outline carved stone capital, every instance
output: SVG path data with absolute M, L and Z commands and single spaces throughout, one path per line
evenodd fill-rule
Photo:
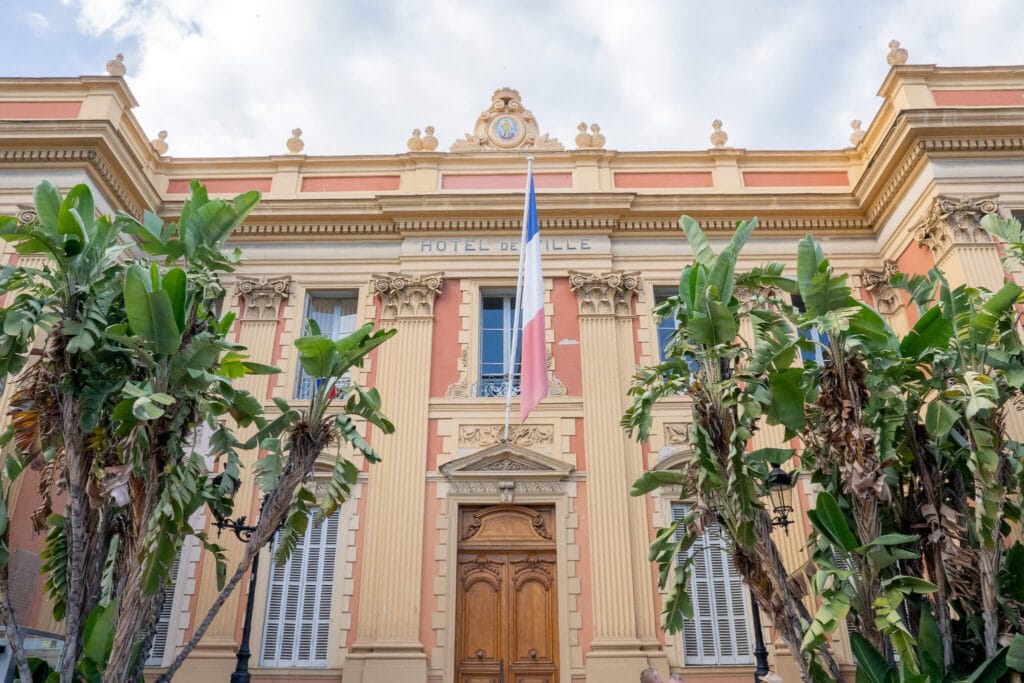
M 997 195 L 990 195 L 974 197 L 954 197 L 940 194 L 935 200 L 925 220 L 915 228 L 914 239 L 931 250 L 936 258 L 942 257 L 951 246 L 962 244 L 982 244 L 991 243 L 991 237 L 981 227 L 981 220 L 986 213 L 998 213 Z
M 902 303 L 899 293 L 889 282 L 890 278 L 897 273 L 897 264 L 893 261 L 886 261 L 881 270 L 863 269 L 860 274 L 863 286 L 871 296 L 878 312 L 884 314 L 891 314 L 896 312 Z
M 281 302 L 290 296 L 291 291 L 292 279 L 290 275 L 275 277 L 261 277 L 257 278 L 239 277 L 236 282 L 235 287 L 236 294 L 244 298 L 245 308 L 243 320 L 251 321 L 262 320 L 277 320 Z
M 409 275 L 397 273 L 389 273 L 385 275 L 372 275 L 370 283 L 371 290 L 381 299 L 383 319 L 394 319 L 424 317 L 432 317 L 435 299 L 441 291 L 444 274 L 440 272 L 423 275 Z
M 594 274 L 575 271 L 569 271 L 570 288 L 577 294 L 580 316 L 630 316 L 632 312 L 632 301 L 640 287 L 640 272 L 628 272 L 616 271 L 600 274 Z

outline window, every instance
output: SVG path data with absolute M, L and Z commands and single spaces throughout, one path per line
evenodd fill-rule
M 727 665 L 743 665 L 753 663 L 752 648 L 752 632 L 747 591 L 740 575 L 734 566 L 729 551 L 729 542 L 719 524 L 712 524 L 690 549 L 689 555 L 694 558 L 689 589 L 693 604 L 695 619 L 684 621 L 682 636 L 684 660 L 687 665 L 704 666 Z M 687 504 L 673 504 L 673 520 L 681 519 L 688 511 Z
M 307 297 L 305 319 L 313 319 L 320 327 L 322 333 L 335 340 L 339 339 L 356 330 L 356 307 L 357 299 L 354 293 L 338 294 L 311 293 Z M 314 387 L 314 380 L 307 375 L 300 365 L 298 369 L 298 375 L 295 393 L 295 399 L 309 399 L 312 395 Z
M 813 349 L 801 349 L 801 357 L 805 365 L 812 362 L 820 366 L 824 364 L 823 349 L 829 345 L 828 335 L 822 333 L 816 328 L 810 328 L 801 330 L 800 334 L 803 338 L 813 342 Z M 793 304 L 801 314 L 806 312 L 806 307 L 802 299 L 799 295 L 794 294 L 792 297 Z
M 664 361 L 666 357 L 665 355 L 671 338 L 677 329 L 678 324 L 677 319 L 673 316 L 668 316 L 657 322 L 658 349 L 658 355 L 659 361 Z M 665 301 L 676 293 L 668 289 L 655 289 L 655 305 L 659 304 Z
M 316 526 L 311 520 L 304 535 L 283 567 L 272 562 L 270 574 L 260 661 L 262 667 L 327 667 L 337 545 L 341 512 L 336 512 Z
M 191 589 L 190 585 L 194 577 L 198 539 L 193 536 L 188 536 L 184 540 L 170 571 L 171 581 L 164 596 L 156 625 L 152 643 L 144 665 L 148 667 L 160 667 L 169 665 L 177 647 L 180 643 L 179 639 L 181 635 L 178 616 L 189 599 L 187 588 Z
M 478 397 L 505 397 L 507 391 L 509 351 L 511 347 L 516 303 L 514 293 L 483 292 L 481 304 L 480 377 L 475 392 Z M 515 370 L 512 380 L 513 396 L 519 396 L 519 383 L 521 351 L 521 337 L 520 335 L 515 362 Z
M 145 663 L 146 667 L 155 667 L 164 666 L 165 659 L 168 649 L 168 644 L 175 591 L 179 579 L 181 554 L 179 554 L 172 566 L 170 574 L 174 579 L 165 592 L 148 657 Z

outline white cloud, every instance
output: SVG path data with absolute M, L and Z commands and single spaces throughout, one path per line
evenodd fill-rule
M 288 6 L 275 0 L 64 0 L 75 13 L 78 28 L 88 35 L 128 40 L 137 50 L 126 50 L 129 83 L 141 104 L 137 114 L 150 133 L 168 128 L 172 155 L 280 154 L 293 126 L 303 128 L 309 154 L 400 153 L 411 129 L 434 124 L 443 149 L 470 129 L 496 87 L 515 86 L 543 128 L 571 147 L 578 121 L 599 122 L 612 149 L 706 149 L 712 118 L 722 118 L 732 145 L 750 148 L 839 148 L 846 144 L 852 117 L 869 122 L 880 104 L 875 94 L 888 69 L 885 59 L 889 38 L 900 38 L 914 62 L 966 65 L 1019 63 L 1016 28 L 1024 24 L 1024 3 L 1006 0 L 967 4 L 953 0 L 867 0 L 856 5 L 793 0 L 785 8 L 755 0 L 708 2 L 581 0 L 488 3 L 465 0 L 434 1 L 308 0 Z
M 24 20 L 34 35 L 38 38 L 50 30 L 50 24 L 46 16 L 38 12 L 27 12 L 24 16 Z

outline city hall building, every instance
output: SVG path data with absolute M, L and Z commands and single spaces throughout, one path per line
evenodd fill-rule
M 908 64 L 897 44 L 880 90 L 881 108 L 866 127 L 855 121 L 849 145 L 829 150 L 757 151 L 728 146 L 727 127 L 715 121 L 707 150 L 616 151 L 614 131 L 582 123 L 576 131 L 549 131 L 529 108 L 529 91 L 480 92 L 481 113 L 467 111 L 465 130 L 393 132 L 394 153 L 352 156 L 307 156 L 298 129 L 277 156 L 178 158 L 168 153 L 167 135 L 141 129 L 119 61 L 105 77 L 0 79 L 0 214 L 30 217 L 32 189 L 40 180 L 91 186 L 101 210 L 176 217 L 194 178 L 220 197 L 258 188 L 264 199 L 230 240 L 245 253 L 223 306 L 238 313 L 236 336 L 256 360 L 279 366 L 281 375 L 240 380 L 274 412 L 273 397 L 302 405 L 311 390 L 292 343 L 309 317 L 335 337 L 369 321 L 398 331 L 354 377 L 379 389 L 395 435 L 369 434 L 384 461 L 362 468 L 359 485 L 339 512 L 308 532 L 288 564 L 276 568 L 265 551 L 255 582 L 251 664 L 254 680 L 441 683 L 517 682 L 525 683 L 623 683 L 647 667 L 682 673 L 688 683 L 752 680 L 756 642 L 750 598 L 716 534 L 705 537 L 693 581 L 696 615 L 679 636 L 660 631 L 662 597 L 646 551 L 657 527 L 667 525 L 688 503 L 671 490 L 633 499 L 627 492 L 644 469 L 677 467 L 688 455 L 689 407 L 682 395 L 657 405 L 651 443 L 632 442 L 618 426 L 635 367 L 656 363 L 672 322 L 657 323 L 651 309 L 674 289 L 690 253 L 677 219 L 689 213 L 722 244 L 738 220 L 758 215 L 761 224 L 743 253 L 741 268 L 773 260 L 794 264 L 797 241 L 809 231 L 822 240 L 836 270 L 849 273 L 857 295 L 874 305 L 897 331 L 906 331 L 914 315 L 886 277 L 941 267 L 952 282 L 996 287 L 1004 279 L 998 249 L 978 227 L 983 212 L 1024 210 L 1024 67 L 949 68 Z M 504 440 L 506 355 L 512 329 L 527 155 L 533 156 L 542 242 L 549 396 Z M 170 663 L 217 595 L 214 566 L 194 542 L 185 542 L 146 669 L 154 677 Z M 30 532 L 37 473 L 29 471 L 20 486 L 12 515 L 11 594 L 19 621 L 43 634 L 61 632 L 47 605 L 39 572 L 42 539 Z M 234 593 L 180 674 L 182 680 L 225 681 L 234 667 L 247 599 L 243 588 Z M 775 537 L 794 576 L 802 576 L 809 482 L 797 483 L 795 524 Z M 762 631 L 772 667 L 787 681 L 798 680 L 792 656 L 765 620 Z M 236 512 L 257 515 L 258 495 L 251 484 L 238 493 Z M 842 632 L 833 649 L 852 679 L 852 658 Z M 758 447 L 782 441 L 779 431 L 759 431 Z M 225 534 L 230 560 L 241 546 Z

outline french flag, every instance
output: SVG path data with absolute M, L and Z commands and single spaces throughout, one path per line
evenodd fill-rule
M 520 418 L 523 423 L 529 414 L 548 393 L 548 385 L 545 340 L 544 294 L 541 264 L 541 248 L 532 165 L 531 163 L 528 172 L 528 186 L 524 217 L 523 250 L 521 255 L 522 283 L 521 312 L 522 328 L 521 381 L 520 388 Z

